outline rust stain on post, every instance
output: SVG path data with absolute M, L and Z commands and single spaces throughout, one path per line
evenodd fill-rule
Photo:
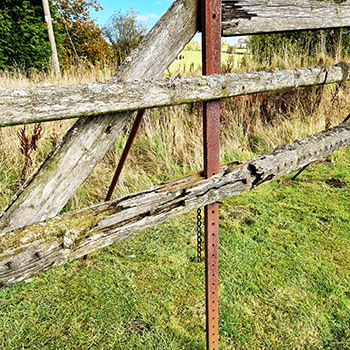
M 217 202 L 206 206 L 204 211 L 205 221 L 205 268 L 206 290 L 206 318 L 207 350 L 218 350 L 218 262 L 219 206 Z M 203 75 L 221 74 L 221 0 L 202 0 L 202 47 Z M 203 108 L 203 130 L 204 152 L 204 176 L 207 178 L 219 173 L 220 104 L 220 101 L 205 102 Z

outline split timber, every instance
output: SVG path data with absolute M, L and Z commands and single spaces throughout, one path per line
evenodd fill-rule
M 230 36 L 271 33 L 278 32 L 308 30 L 346 27 L 350 26 L 350 1 L 316 0 L 222 0 L 222 32 L 223 36 Z
M 108 109 L 90 109 L 73 115 L 80 118 L 69 131 L 61 143 L 16 196 L 0 219 L 0 286 L 4 287 L 93 251 L 139 231 L 203 205 L 248 190 L 277 176 L 288 173 L 338 150 L 349 146 L 349 126 L 345 124 L 281 148 L 270 154 L 248 161 L 237 166 L 229 165 L 223 166 L 220 174 L 206 180 L 197 174 L 107 203 L 61 217 L 55 217 L 109 149 L 133 114 L 127 109 L 109 105 Z M 337 1 L 297 0 L 292 2 L 285 0 L 223 0 L 222 35 L 229 36 L 299 30 L 350 27 L 350 0 Z M 107 85 L 130 84 L 136 79 L 141 79 L 147 86 L 147 80 L 159 77 L 192 38 L 198 29 L 198 0 L 177 0 L 172 5 Z M 212 77 L 215 82 L 214 92 L 207 92 L 196 101 L 216 99 L 243 94 L 291 87 L 306 86 L 344 81 L 348 79 L 348 65 L 342 62 L 338 66 L 272 73 L 246 73 L 245 86 L 240 81 L 234 82 L 236 76 Z M 0 99 L 4 112 L 0 117 L 2 125 L 11 125 L 36 121 L 26 104 L 32 98 L 31 102 L 41 120 L 49 120 L 51 112 L 54 118 L 73 117 L 72 111 L 64 110 L 64 105 L 61 101 L 57 110 L 51 109 L 48 104 L 40 109 L 32 100 L 42 97 L 39 90 L 18 90 L 13 92 L 24 105 L 6 107 L 6 101 Z M 282 79 L 278 85 L 268 85 L 281 74 L 287 74 L 287 80 Z M 252 83 L 255 78 L 263 83 L 262 77 L 270 77 L 259 88 Z M 208 78 L 200 77 L 205 90 L 210 86 Z M 11 104 L 11 92 L 2 90 L 5 99 Z M 72 97 L 78 99 L 85 87 L 79 87 Z M 172 96 L 164 103 L 184 103 Z M 191 85 L 191 81 L 175 82 L 175 86 Z M 309 72 L 313 78 L 307 83 L 301 83 Z M 47 87 L 42 91 L 51 91 L 54 98 L 56 89 Z M 101 85 L 90 85 L 90 90 L 100 89 Z M 96 90 L 91 98 L 99 102 Z M 86 215 L 87 220 L 81 223 L 80 215 Z M 194 97 L 187 91 L 188 103 Z M 302 75 L 293 83 L 297 71 Z M 33 96 L 26 96 L 27 91 L 33 92 Z M 60 94 L 64 89 L 57 88 L 56 92 Z M 24 120 L 19 119 L 22 112 Z M 228 79 L 228 83 L 219 79 Z
M 219 174 L 206 179 L 199 172 L 177 180 L 169 182 L 105 203 L 71 213 L 0 235 L 0 289 L 49 269 L 90 253 L 141 231 L 197 208 L 252 189 L 269 181 L 303 167 L 311 162 L 321 159 L 339 150 L 350 146 L 350 124 L 345 123 L 337 127 L 319 133 L 278 148 L 271 153 L 238 164 L 227 164 L 221 167 Z

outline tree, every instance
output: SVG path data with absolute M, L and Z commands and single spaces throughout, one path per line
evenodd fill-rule
M 43 10 L 41 0 L 2 0 L 0 3 L 0 69 L 8 69 L 15 66 L 26 69 L 33 67 L 40 69 L 44 66 L 48 66 L 50 55 L 50 47 L 44 22 Z
M 221 45 L 221 49 L 223 53 L 224 52 L 231 54 L 235 52 L 233 51 L 235 51 L 237 47 L 233 45 L 231 45 L 223 40 Z
M 53 0 L 53 5 L 56 11 L 53 17 L 61 34 L 64 38 L 60 44 L 61 48 L 60 56 L 60 60 L 65 66 L 69 66 L 73 64 L 78 63 L 83 60 L 93 63 L 103 59 L 108 53 L 109 47 L 103 36 L 102 30 L 96 24 L 94 20 L 90 17 L 89 12 L 92 8 L 97 11 L 103 8 L 97 0 Z
M 0 70 L 16 66 L 24 69 L 49 67 L 50 47 L 47 30 L 47 26 L 45 22 L 42 4 L 42 0 L 0 0 Z M 50 0 L 50 7 L 51 13 L 54 23 L 54 29 L 60 61 L 66 67 L 76 63 L 79 59 L 93 63 L 104 58 L 108 54 L 109 46 L 103 36 L 102 31 L 89 16 L 90 9 L 100 10 L 101 6 L 97 0 Z
M 120 11 L 116 12 L 109 20 L 107 24 L 104 28 L 104 33 L 111 46 L 112 50 L 112 56 L 115 61 L 118 65 L 121 64 L 134 48 L 136 48 L 146 33 L 146 29 L 137 20 L 137 14 L 132 10 L 129 12 L 124 14 Z
M 201 50 L 200 45 L 198 42 L 199 41 L 192 40 L 185 46 L 184 51 L 199 51 Z

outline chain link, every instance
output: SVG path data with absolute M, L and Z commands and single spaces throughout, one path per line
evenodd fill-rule
M 202 261 L 202 221 L 201 208 L 198 208 L 197 211 L 197 261 L 200 262 Z
M 326 114 L 325 126 L 325 130 L 327 130 L 332 127 L 331 119 L 332 111 L 333 111 L 335 102 L 337 101 L 339 112 L 340 110 L 339 93 L 340 89 L 342 85 L 342 82 L 336 84 L 335 90 L 332 94 L 331 101 L 331 106 L 330 106 L 328 114 Z

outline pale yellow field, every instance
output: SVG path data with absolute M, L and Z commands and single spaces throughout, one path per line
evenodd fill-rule
M 201 69 L 202 51 L 183 51 L 178 57 L 171 65 L 168 70 L 167 75 L 172 75 L 170 76 L 179 75 L 184 76 L 201 74 Z M 244 55 L 233 55 L 222 52 L 222 64 L 227 64 L 227 60 L 234 60 L 234 64 L 237 65 L 240 61 Z

